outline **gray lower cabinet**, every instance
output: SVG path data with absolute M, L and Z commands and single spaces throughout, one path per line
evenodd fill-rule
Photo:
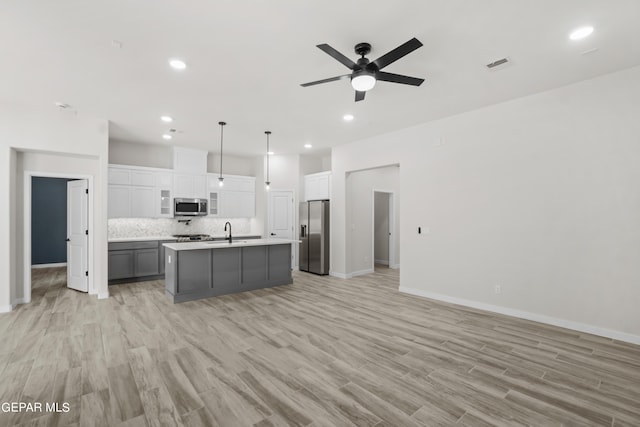
M 128 278 L 134 276 L 134 261 L 133 250 L 119 250 L 117 251 L 109 251 L 108 258 L 108 279 L 112 280 Z
M 232 248 L 220 248 L 189 250 L 176 250 L 167 248 L 165 254 L 167 268 L 165 277 L 166 293 L 173 298 L 174 303 L 209 297 L 253 290 L 269 287 L 292 284 L 292 277 L 290 265 L 291 245 L 287 244 L 274 245 L 251 246 Z
M 159 249 L 157 247 L 153 249 L 139 249 L 134 251 L 134 273 L 136 277 L 156 275 L 159 274 Z
M 161 278 L 164 274 L 164 250 L 163 243 L 174 242 L 171 240 L 164 241 L 145 241 L 123 242 L 115 242 L 109 243 L 109 253 L 108 278 L 110 284 L 131 282 Z

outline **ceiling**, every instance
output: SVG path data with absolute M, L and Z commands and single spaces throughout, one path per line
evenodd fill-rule
M 55 102 L 68 103 L 73 110 L 111 120 L 110 138 L 133 142 L 187 146 L 217 152 L 219 145 L 218 121 L 225 120 L 225 152 L 237 155 L 257 155 L 265 152 L 265 130 L 271 130 L 271 148 L 278 154 L 312 152 L 356 140 L 549 89 L 640 64 L 640 24 L 640 3 L 636 0 L 482 0 L 353 1 L 247 0 L 224 1 L 188 0 L 3 0 L 0 10 L 0 37 L 2 44 L 1 97 L 9 100 L 55 106 Z M 371 61 L 413 37 L 417 37 L 425 46 L 384 69 L 389 72 L 427 78 L 420 88 L 381 82 L 358 104 L 348 80 L 304 88 L 299 84 L 350 72 L 345 67 L 314 46 L 326 42 L 355 61 L 354 44 L 365 41 L 372 44 Z M 596 27 L 591 37 L 580 41 L 568 40 L 569 31 L 586 24 Z M 189 67 L 179 73 L 168 66 L 168 58 L 183 58 Z M 490 72 L 483 65 L 506 56 L 512 63 Z M 171 142 L 160 137 L 172 126 L 178 130 Z M 167 114 L 175 119 L 170 126 L 160 121 L 159 116 Z M 348 112 L 356 117 L 350 124 L 341 119 Z M 302 147 L 304 143 L 314 144 L 309 151 Z

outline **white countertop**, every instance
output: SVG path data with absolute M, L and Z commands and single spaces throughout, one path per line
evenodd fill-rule
M 155 236 L 129 237 L 113 238 L 109 238 L 108 241 L 109 243 L 120 242 L 124 242 L 145 241 L 172 240 L 176 240 L 176 238 L 172 236 L 168 235 L 169 236 Z
M 109 238 L 108 241 L 109 243 L 120 242 L 149 241 L 168 240 L 176 240 L 176 237 L 169 235 L 162 236 L 145 236 L 131 237 Z M 257 236 L 255 235 L 239 235 L 234 237 L 234 239 L 242 240 L 244 238 Z M 226 238 L 222 235 L 220 236 L 211 236 L 214 238 Z
M 226 248 L 248 247 L 253 246 L 278 245 L 283 244 L 300 243 L 300 240 L 278 239 L 274 238 L 264 239 L 256 239 L 244 240 L 240 237 L 234 237 L 233 244 L 230 244 L 226 241 L 206 241 L 194 242 L 166 243 L 162 245 L 167 248 L 178 251 L 183 250 L 215 249 Z

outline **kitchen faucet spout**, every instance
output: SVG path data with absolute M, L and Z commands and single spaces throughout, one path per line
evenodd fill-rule
M 229 229 L 229 235 L 228 239 L 230 244 L 232 243 L 232 236 L 231 223 L 227 221 L 225 224 L 224 230 L 226 233 L 227 229 L 227 225 Z

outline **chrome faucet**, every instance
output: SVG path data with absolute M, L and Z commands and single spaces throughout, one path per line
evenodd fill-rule
M 232 243 L 232 238 L 231 223 L 227 221 L 225 224 L 224 230 L 226 233 L 227 229 L 227 225 L 229 229 L 229 235 L 228 239 L 230 244 Z

